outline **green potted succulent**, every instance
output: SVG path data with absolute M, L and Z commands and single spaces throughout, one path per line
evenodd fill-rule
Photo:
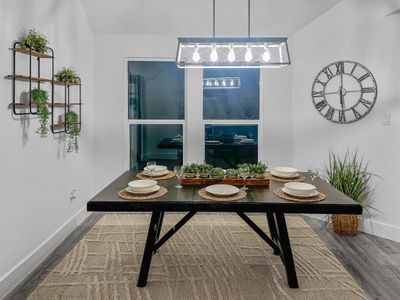
M 198 170 L 198 165 L 195 163 L 191 163 L 193 164 L 189 164 L 185 166 L 184 167 L 183 172 L 186 178 L 195 178 L 197 176 Z
M 249 178 L 254 176 L 255 172 L 255 166 L 257 165 L 253 164 L 247 163 L 237 164 L 237 169 L 240 170 L 238 169 L 248 168 L 249 172 L 248 176 Z
M 79 123 L 78 116 L 76 112 L 71 111 L 67 113 L 65 117 L 66 120 L 65 120 L 68 127 L 67 136 L 68 137 L 67 144 L 67 152 L 71 152 L 75 151 L 77 154 L 79 149 L 78 138 L 80 134 L 80 128 Z
M 213 168 L 210 175 L 211 175 L 211 178 L 223 178 L 224 174 L 224 170 L 221 168 L 219 167 L 215 167 L 217 168 Z
M 236 178 L 238 174 L 238 171 L 237 170 L 233 168 L 230 168 L 225 171 L 225 176 L 228 178 Z
M 330 151 L 329 156 L 329 162 L 322 172 L 321 177 L 331 184 L 334 187 L 357 202 L 369 213 L 371 206 L 367 204 L 373 192 L 373 177 L 376 176 L 368 172 L 368 163 L 365 163 L 363 158 L 359 158 L 357 152 L 352 153 L 352 154 L 347 151 L 343 158 Z M 335 232 L 341 235 L 355 236 L 358 231 L 358 215 L 352 215 L 340 214 L 330 216 L 330 220 Z
M 47 49 L 47 44 L 48 42 L 46 37 L 34 29 L 30 29 L 22 34 L 19 40 L 20 43 L 22 48 L 30 49 L 38 52 L 43 54 L 46 53 Z
M 58 81 L 66 82 L 72 84 L 78 84 L 79 82 L 79 77 L 74 69 L 70 67 L 63 67 L 55 76 Z
M 258 163 L 251 166 L 253 166 L 254 176 L 257 179 L 263 179 L 265 177 L 265 173 L 267 169 L 267 166 L 261 162 Z
M 48 92 L 39 88 L 34 88 L 31 93 L 32 101 L 37 107 L 37 114 L 39 119 L 40 125 L 40 126 L 36 131 L 36 133 L 40 134 L 41 139 L 46 137 L 49 130 L 48 129 L 49 110 L 48 107 Z
M 210 164 L 205 163 L 203 164 L 199 164 L 198 167 L 198 172 L 201 178 L 208 178 L 210 175 L 211 170 L 212 172 L 213 166 Z

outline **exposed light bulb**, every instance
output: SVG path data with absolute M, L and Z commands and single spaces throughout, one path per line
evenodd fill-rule
M 233 86 L 234 86 L 234 82 L 233 79 L 230 81 L 230 85 Z
M 210 56 L 210 60 L 213 62 L 216 62 L 218 59 L 218 55 L 215 47 L 215 45 L 212 49 Z
M 219 82 L 216 80 L 214 80 L 214 86 L 219 86 Z
M 249 46 L 247 46 L 247 48 L 245 56 L 245 60 L 246 62 L 250 62 L 253 58 L 251 50 L 251 47 Z
M 200 60 L 200 55 L 198 51 L 198 47 L 196 47 L 193 53 L 192 60 L 195 62 L 199 62 Z
M 234 62 L 236 58 L 235 55 L 233 48 L 233 45 L 232 47 L 231 45 L 230 50 L 228 54 L 228 61 L 230 62 Z
M 265 44 L 265 50 L 262 56 L 263 61 L 266 62 L 270 61 L 271 57 L 270 51 L 269 50 Z
M 224 78 L 222 81 L 222 86 L 226 86 L 226 82 Z

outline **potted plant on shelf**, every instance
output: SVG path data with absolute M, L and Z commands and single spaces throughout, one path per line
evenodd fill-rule
M 211 164 L 203 163 L 205 164 L 199 164 L 198 167 L 198 172 L 201 178 L 209 178 L 210 172 L 212 171 L 213 167 Z
M 225 173 L 226 178 L 236 178 L 238 174 L 238 171 L 237 170 L 233 168 L 230 168 L 226 170 Z
M 63 67 L 55 76 L 58 81 L 66 82 L 70 84 L 78 84 L 79 82 L 79 77 L 74 69 L 70 67 Z
M 37 107 L 37 114 L 39 119 L 40 125 L 40 126 L 36 131 L 36 133 L 40 134 L 40 138 L 45 138 L 47 136 L 48 130 L 49 109 L 48 108 L 48 92 L 39 88 L 34 88 L 31 93 L 32 101 Z
M 30 49 L 38 52 L 43 54 L 46 53 L 47 49 L 47 44 L 48 42 L 46 37 L 38 32 L 34 29 L 30 29 L 22 34 L 19 40 L 22 48 Z
M 188 178 L 195 178 L 197 176 L 198 170 L 198 165 L 195 163 L 191 163 L 193 164 L 189 164 L 185 166 L 184 167 L 183 172 L 185 177 Z
M 331 151 L 329 152 L 329 164 L 326 165 L 322 173 L 322 177 L 334 187 L 360 204 L 368 212 L 371 207 L 366 203 L 370 198 L 373 191 L 372 183 L 372 179 L 374 175 L 368 172 L 368 163 L 364 162 L 363 158 L 359 158 L 357 152 L 350 154 L 348 150 L 342 159 Z M 339 214 L 330 216 L 330 219 L 335 233 L 342 235 L 353 236 L 357 234 L 358 228 L 358 215 L 353 215 Z
M 265 177 L 265 173 L 267 169 L 267 166 L 261 162 L 258 163 L 251 166 L 253 166 L 254 176 L 257 179 L 263 179 Z
M 224 170 L 222 168 L 218 167 L 214 168 L 213 168 L 210 175 L 211 175 L 211 178 L 218 179 L 219 179 L 223 178 L 224 174 Z
M 77 154 L 79 149 L 78 138 L 80 134 L 80 128 L 79 123 L 78 116 L 76 112 L 71 111 L 66 113 L 66 123 L 68 127 L 67 136 L 68 136 L 67 147 L 67 152 L 71 152 L 75 151 Z

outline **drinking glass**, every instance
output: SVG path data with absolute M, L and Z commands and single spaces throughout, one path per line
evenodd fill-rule
M 307 170 L 307 172 L 312 182 L 318 177 L 319 177 L 319 174 L 318 169 L 317 169 L 313 167 L 309 167 Z
M 174 166 L 174 172 L 178 179 L 178 185 L 174 187 L 179 189 L 184 187 L 181 184 L 181 177 L 183 174 L 183 170 L 182 166 L 178 165 Z
M 247 166 L 241 166 L 243 167 L 239 168 L 239 176 L 243 178 L 244 181 L 242 189 L 244 190 L 248 190 L 247 186 L 246 185 L 246 178 L 250 177 L 249 176 L 249 167 Z
M 156 168 L 156 162 L 154 161 L 148 161 L 147 163 L 147 167 L 150 172 L 150 175 L 151 179 L 154 178 L 152 177 L 153 173 L 153 172 Z

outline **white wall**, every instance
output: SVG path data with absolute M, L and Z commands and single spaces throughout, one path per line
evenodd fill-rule
M 371 171 L 384 177 L 378 183 L 373 206 L 382 212 L 373 217 L 374 233 L 391 239 L 400 240 L 400 208 L 397 189 L 399 178 L 398 168 L 400 167 L 399 145 L 400 115 L 400 90 L 399 86 L 400 70 L 400 19 L 399 15 L 384 17 L 400 5 L 399 1 L 357 0 L 347 0 L 342 2 L 296 34 L 292 40 L 293 67 L 293 89 L 292 93 L 293 111 L 293 164 L 303 169 L 309 166 L 322 167 L 328 156 L 329 147 L 342 154 L 348 149 L 358 149 L 360 154 L 364 154 Z M 336 60 L 354 60 L 366 66 L 374 74 L 378 87 L 378 97 L 374 108 L 365 118 L 352 124 L 340 125 L 329 122 L 320 116 L 313 106 L 311 96 L 311 86 L 316 75 L 323 67 Z M 391 126 L 382 126 L 383 116 L 390 112 L 392 122 Z M 365 231 L 372 231 L 368 225 Z
M 22 28 L 35 28 L 47 36 L 51 46 L 55 51 L 55 66 L 57 70 L 63 66 L 74 66 L 82 77 L 83 121 L 79 153 L 68 154 L 64 152 L 64 140 L 51 134 L 45 139 L 40 138 L 35 132 L 39 124 L 37 118 L 31 116 L 27 122 L 23 122 L 13 116 L 8 106 L 11 101 L 11 81 L 0 78 L 0 188 L 1 192 L 0 207 L 0 299 L 4 295 L 29 273 L 81 220 L 84 215 L 86 203 L 93 193 L 92 118 L 93 99 L 92 95 L 93 49 L 93 41 L 91 29 L 79 1 L 31 0 L 1 0 L 0 5 L 0 73 L 2 77 L 12 72 L 12 53 L 9 49 Z M 18 63 L 27 66 L 27 58 L 19 56 Z M 69 196 L 73 189 L 77 190 L 75 200 L 71 201 Z
M 126 58 L 170 58 L 175 59 L 177 36 L 141 36 L 95 35 L 94 75 L 95 89 L 94 93 L 95 103 L 95 137 L 94 146 L 95 188 L 100 189 L 123 172 L 129 168 L 127 146 L 127 102 L 125 88 Z M 291 68 L 281 70 L 271 69 L 263 71 L 264 89 L 264 96 L 261 100 L 264 104 L 264 157 L 273 165 L 291 163 L 291 98 Z M 204 150 L 198 148 L 198 139 L 204 138 L 200 120 L 195 120 L 193 116 L 189 116 L 191 132 L 198 132 L 192 137 L 188 136 L 188 142 L 187 157 L 188 161 L 200 161 L 204 159 Z M 187 106 L 195 105 L 201 113 L 202 110 L 202 89 L 193 87 L 198 84 L 201 74 L 196 70 L 187 70 L 186 80 L 189 87 L 186 96 Z

